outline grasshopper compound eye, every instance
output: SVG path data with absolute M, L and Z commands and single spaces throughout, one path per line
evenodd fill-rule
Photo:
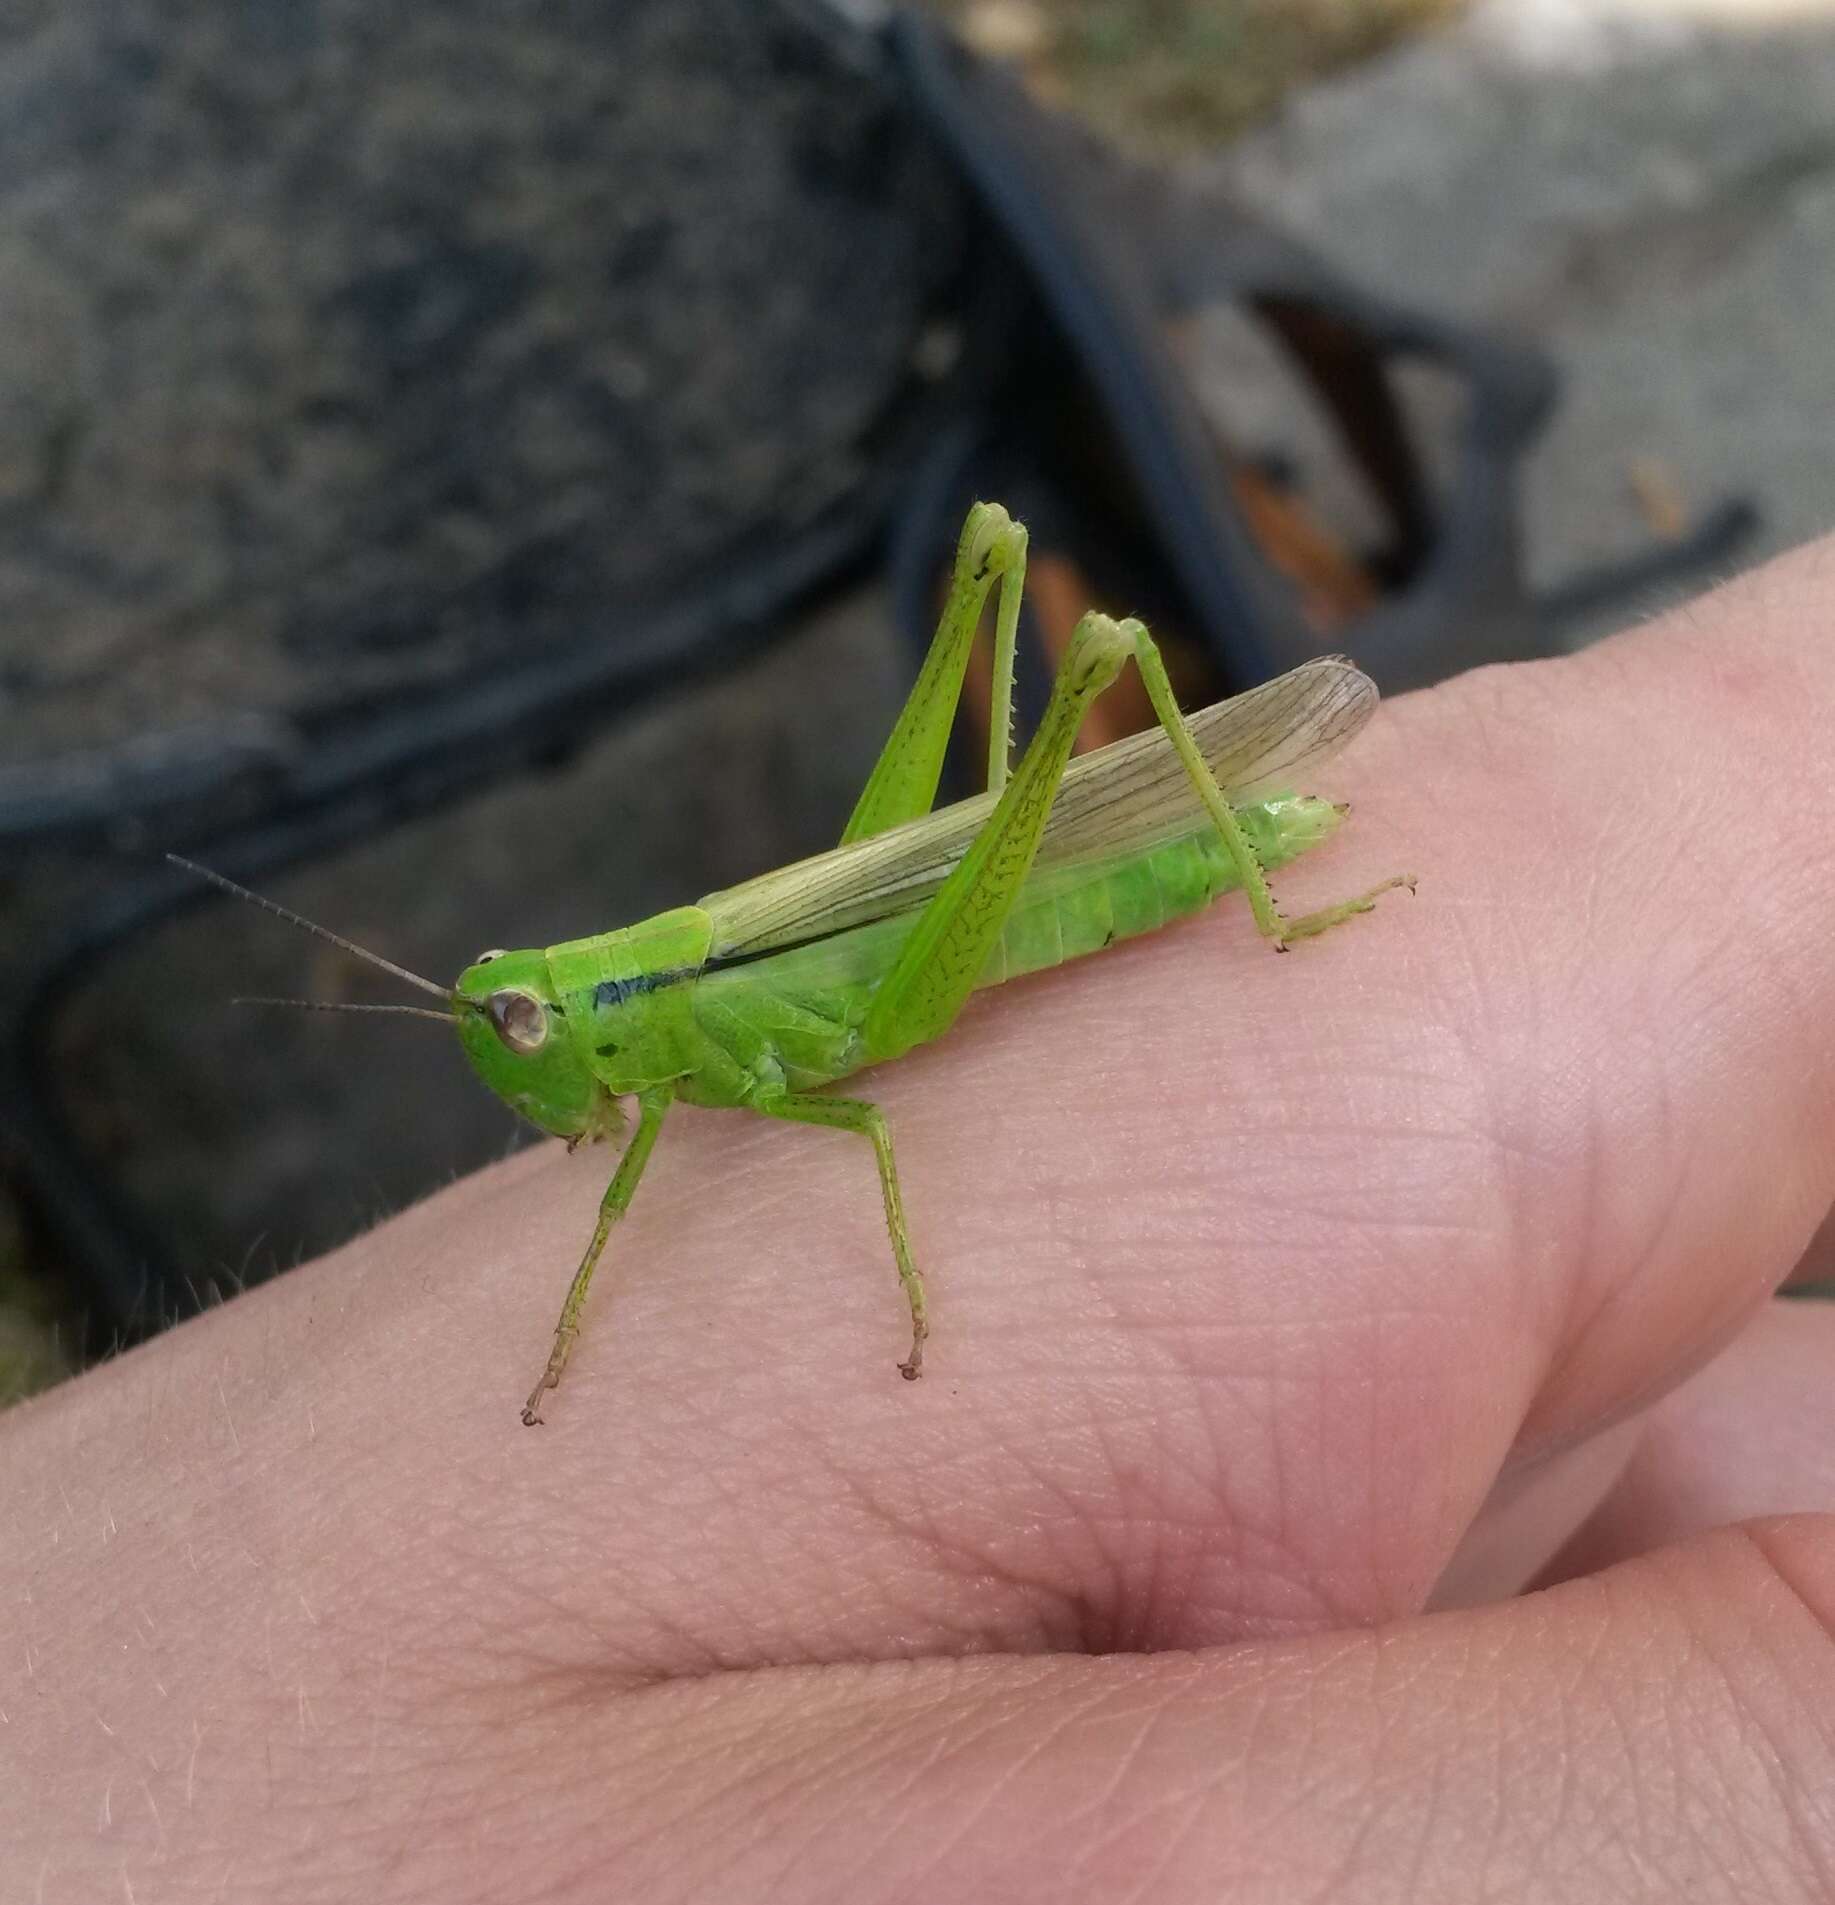
M 520 1055 L 531 1055 L 540 1050 L 548 1037 L 548 1016 L 541 1002 L 528 992 L 505 990 L 492 994 L 487 1003 L 488 1015 L 502 1043 L 510 1050 Z
M 481 965 L 503 957 L 506 949 L 502 948 L 494 948 L 479 953 L 473 963 L 475 965 Z

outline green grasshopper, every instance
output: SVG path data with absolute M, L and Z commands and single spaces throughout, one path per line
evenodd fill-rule
M 1264 876 L 1331 833 L 1344 809 L 1279 790 L 1357 733 L 1376 707 L 1375 684 L 1343 659 L 1322 658 L 1187 719 L 1179 710 L 1159 652 L 1143 624 L 1089 612 L 1075 628 L 1038 729 L 1017 768 L 1009 771 L 1011 696 L 1027 534 L 999 505 L 976 504 L 961 535 L 949 596 L 926 661 L 835 850 L 625 928 L 545 948 L 482 953 L 449 991 L 184 861 L 180 864 L 440 997 L 443 1011 L 383 1006 L 452 1022 L 478 1076 L 523 1118 L 572 1146 L 622 1135 L 621 1098 L 635 1097 L 639 1121 L 604 1194 L 593 1234 L 566 1296 L 546 1365 L 521 1414 L 531 1427 L 568 1362 L 593 1274 L 615 1223 L 629 1207 L 670 1106 L 677 1100 L 857 1133 L 874 1147 L 892 1252 L 913 1325 L 903 1376 L 918 1378 L 929 1328 L 926 1290 L 911 1249 L 890 1135 L 877 1106 L 821 1088 L 944 1034 L 975 990 L 1062 963 L 1200 911 L 1224 890 L 1242 889 L 1258 929 L 1280 949 L 1368 909 L 1407 875 L 1294 921 L 1279 913 Z M 931 812 L 974 637 L 995 580 L 999 580 L 987 794 Z M 1066 764 L 1086 710 L 1132 657 L 1160 726 Z

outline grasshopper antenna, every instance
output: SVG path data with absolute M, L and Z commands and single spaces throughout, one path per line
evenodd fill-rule
M 451 1013 L 392 1003 L 365 1003 L 262 996 L 238 996 L 228 1001 L 233 1005 L 284 1008 L 312 1011 L 382 1014 L 413 1016 L 450 1026 L 453 1022 Z
M 348 953 L 452 1005 L 458 1003 L 457 995 L 449 989 L 441 987 L 305 917 L 240 885 L 224 876 L 174 853 L 167 852 L 164 856 L 168 862 L 314 936 L 333 944 Z

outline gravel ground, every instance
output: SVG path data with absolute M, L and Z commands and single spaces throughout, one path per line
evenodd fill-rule
M 1753 557 L 1813 537 L 1835 519 L 1835 5 L 1718 0 L 1487 0 L 1444 32 L 1292 97 L 1274 121 L 1203 165 L 1370 285 L 1541 342 L 1565 374 L 1561 406 L 1526 475 L 1531 573 L 1544 583 L 1641 545 L 1673 512 L 1731 492 L 1756 498 L 1764 521 Z

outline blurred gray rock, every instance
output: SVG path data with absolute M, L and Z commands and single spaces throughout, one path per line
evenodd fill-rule
M 1694 508 L 1728 492 L 1753 496 L 1764 514 L 1758 553 L 1802 541 L 1835 521 L 1835 9 L 1772 17 L 1769 10 L 1655 5 L 1599 0 L 1488 0 L 1457 26 L 1293 99 L 1279 121 L 1208 164 L 1251 203 L 1374 287 L 1542 342 L 1566 373 L 1559 412 L 1526 474 L 1531 572 L 1543 583 L 1645 544 L 1652 527 L 1634 475 L 1654 469 Z
M 350 703 L 508 664 L 597 627 L 615 644 L 635 604 L 684 587 L 746 535 L 787 534 L 854 490 L 871 436 L 907 373 L 939 275 L 951 269 L 949 184 L 888 122 L 884 93 L 774 8 L 740 0 L 625 0 L 613 7 L 458 0 L 416 9 L 345 0 L 195 7 L 182 0 L 63 0 L 0 10 L 0 758 L 10 762 L 237 715 Z

